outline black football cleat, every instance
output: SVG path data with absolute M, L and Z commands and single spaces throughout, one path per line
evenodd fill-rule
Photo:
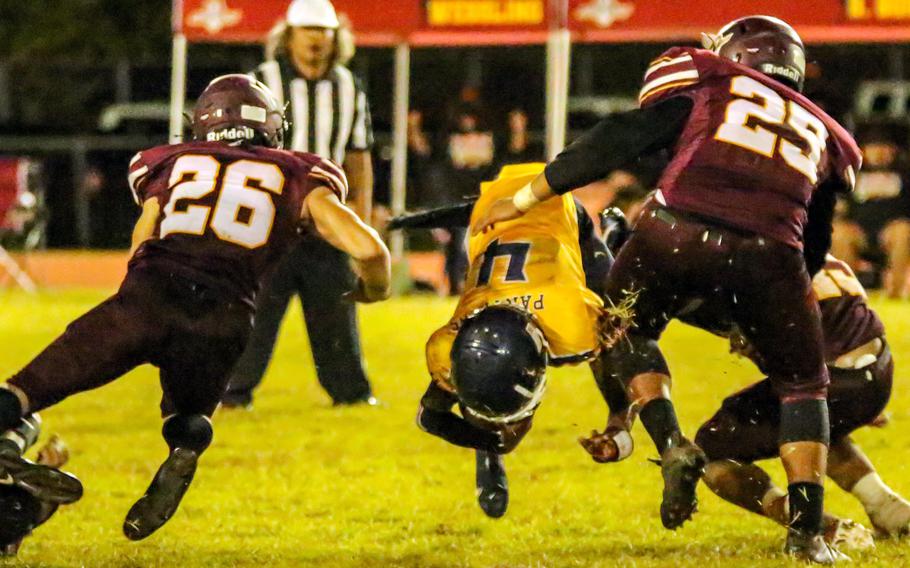
M 811 535 L 791 528 L 788 533 L 785 549 L 785 553 L 803 562 L 827 565 L 831 565 L 840 562 L 849 562 L 851 559 L 826 542 L 822 534 Z
M 22 457 L 16 449 L 11 447 L 1 447 L 0 452 L 0 485 L 14 485 L 23 489 L 35 497 L 42 501 L 55 504 L 71 504 L 81 499 L 83 492 L 83 487 L 79 479 L 72 475 L 55 468 L 33 462 Z
M 124 535 L 130 540 L 137 541 L 148 537 L 165 524 L 174 514 L 193 479 L 198 464 L 198 453 L 184 448 L 175 448 L 159 469 L 144 496 L 135 503 L 128 513 L 123 526 Z
M 698 503 L 696 489 L 699 481 L 704 474 L 707 459 L 703 451 L 691 441 L 683 438 L 679 444 L 664 451 L 661 460 L 662 475 L 664 480 L 663 498 L 660 509 L 662 523 L 665 528 L 675 530 L 684 524 L 697 510 Z
M 508 483 L 503 461 L 501 456 L 497 454 L 478 450 L 476 454 L 476 486 L 478 503 L 480 507 L 487 516 L 493 518 L 500 518 L 505 514 L 508 506 L 509 498 Z

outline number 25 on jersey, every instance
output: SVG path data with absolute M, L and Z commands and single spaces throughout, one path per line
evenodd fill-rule
M 226 165 L 219 184 L 219 175 L 222 165 L 212 156 L 186 154 L 177 159 L 172 169 L 168 184 L 173 188 L 171 197 L 164 209 L 165 216 L 160 225 L 160 239 L 174 233 L 202 235 L 209 226 L 219 239 L 251 249 L 257 248 L 267 243 L 273 225 L 276 209 L 271 194 L 281 195 L 286 180 L 278 165 L 258 161 L 240 160 Z M 181 212 L 175 209 L 180 200 L 199 201 L 220 187 L 220 192 L 214 207 L 189 203 Z
M 787 100 L 772 89 L 748 76 L 737 76 L 732 79 L 730 92 L 739 97 L 728 104 L 724 123 L 716 130 L 715 139 L 732 144 L 773 159 L 777 152 L 789 166 L 805 176 L 815 185 L 818 181 L 818 166 L 829 135 L 827 128 L 821 120 L 792 100 Z M 767 125 L 785 125 L 807 144 L 805 150 L 759 124 L 748 126 L 752 118 Z

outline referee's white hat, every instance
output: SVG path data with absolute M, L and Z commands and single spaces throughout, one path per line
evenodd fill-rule
M 288 25 L 294 27 L 315 27 L 333 29 L 339 28 L 339 21 L 335 9 L 329 0 L 294 0 L 290 5 L 287 12 L 286 19 Z

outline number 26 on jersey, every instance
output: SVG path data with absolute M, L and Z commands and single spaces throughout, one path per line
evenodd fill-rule
M 226 165 L 219 183 L 219 176 L 222 166 L 213 156 L 186 154 L 177 159 L 172 169 L 168 184 L 173 188 L 170 199 L 164 209 L 165 216 L 160 225 L 160 238 L 175 233 L 202 235 L 209 226 L 218 238 L 251 249 L 258 248 L 267 242 L 273 226 L 276 210 L 271 194 L 280 195 L 284 188 L 285 178 L 280 168 L 274 164 L 249 160 L 240 160 Z M 189 204 L 182 210 L 175 209 L 180 200 L 198 201 L 220 188 L 215 206 Z
M 823 122 L 796 102 L 785 99 L 772 89 L 748 76 L 736 76 L 731 82 L 730 93 L 739 97 L 729 103 L 726 109 L 725 121 L 718 129 L 715 135 L 716 140 L 732 144 L 770 158 L 779 153 L 787 165 L 805 176 L 815 185 L 818 181 L 818 168 L 829 134 Z M 786 127 L 806 143 L 804 149 L 759 124 L 749 127 L 750 119 L 769 125 L 778 125 Z

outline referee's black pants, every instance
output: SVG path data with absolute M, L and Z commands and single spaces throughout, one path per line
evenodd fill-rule
M 252 401 L 254 391 L 262 381 L 272 355 L 280 326 L 293 295 L 298 294 L 302 303 L 304 317 L 319 382 L 335 403 L 351 403 L 367 399 L 373 394 L 363 366 L 355 304 L 342 296 L 354 287 L 355 279 L 347 255 L 320 239 L 308 237 L 284 257 L 259 293 L 254 328 L 246 348 L 234 370 L 224 401 L 229 404 L 246 405 Z

